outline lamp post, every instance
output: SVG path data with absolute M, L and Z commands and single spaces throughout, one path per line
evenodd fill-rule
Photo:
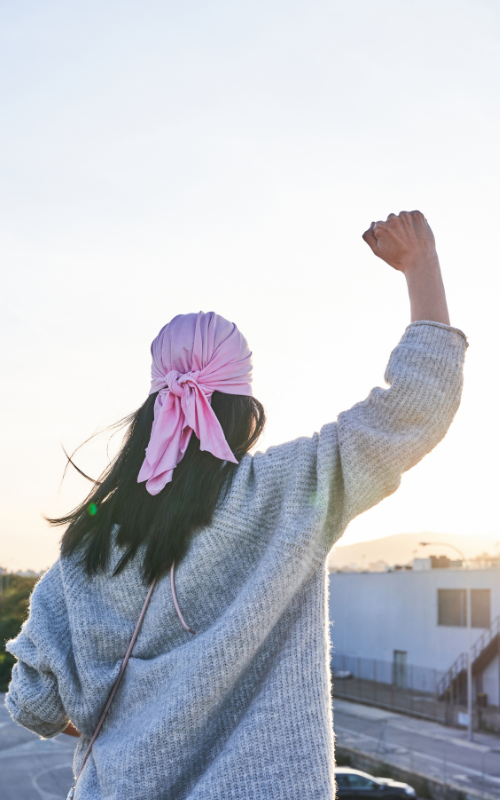
M 470 578 L 467 560 L 461 550 L 453 544 L 438 542 L 420 542 L 420 546 L 431 546 L 450 547 L 456 551 L 465 565 L 466 577 L 466 616 L 467 638 L 467 700 L 468 726 L 467 737 L 469 741 L 473 741 L 472 712 L 472 669 L 471 646 L 471 599 Z

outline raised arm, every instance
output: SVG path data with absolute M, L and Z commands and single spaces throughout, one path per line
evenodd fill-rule
M 397 489 L 403 473 L 423 458 L 445 435 L 459 405 L 462 386 L 462 364 L 467 343 L 462 333 L 450 327 L 446 298 L 433 233 L 422 213 L 417 211 L 389 215 L 386 221 L 373 223 L 363 236 L 375 255 L 406 276 L 411 306 L 411 324 L 391 356 L 385 376 L 389 389 L 374 388 L 367 399 L 340 415 L 338 421 L 339 444 L 344 484 L 344 526 L 351 519 L 374 505 Z
M 458 329 L 450 327 L 445 294 L 432 232 L 421 212 L 402 212 L 398 216 L 391 214 L 385 222 L 373 223 L 363 236 L 375 254 L 406 276 L 410 296 L 412 320 L 390 357 L 384 377 L 386 386 L 374 388 L 365 399 L 339 415 L 337 421 L 326 424 L 314 437 L 297 439 L 254 456 L 252 466 L 258 510 L 268 520 L 273 513 L 280 522 L 280 536 L 296 545 L 300 543 L 305 547 L 317 547 L 323 556 L 343 533 L 350 521 L 396 491 L 404 473 L 415 465 L 443 439 L 460 404 L 463 380 L 463 365 L 467 342 L 465 335 Z
M 445 292 L 433 233 L 423 214 L 419 211 L 402 212 L 398 215 L 390 214 L 385 222 L 373 222 L 368 230 L 363 234 L 363 238 L 375 254 L 395 269 L 403 273 L 407 281 L 411 310 L 411 322 L 426 320 L 450 324 Z

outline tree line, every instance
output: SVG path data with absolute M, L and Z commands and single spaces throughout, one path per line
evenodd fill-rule
M 0 590 L 0 692 L 6 692 L 10 681 L 12 669 L 15 663 L 15 658 L 5 650 L 5 645 L 8 640 L 16 637 L 20 630 L 23 622 L 27 619 L 29 608 L 29 599 L 38 578 L 31 578 L 11 574 L 0 576 L 1 585 Z

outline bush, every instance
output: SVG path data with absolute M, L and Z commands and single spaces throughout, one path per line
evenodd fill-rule
M 11 654 L 5 651 L 5 643 L 19 634 L 23 621 L 28 617 L 29 605 L 29 599 L 37 579 L 13 575 L 1 577 L 0 592 L 0 691 L 6 691 L 8 686 L 15 659 Z
M 11 673 L 16 660 L 10 653 L 4 652 L 0 652 L 0 691 L 7 691 L 8 686 L 11 678 Z

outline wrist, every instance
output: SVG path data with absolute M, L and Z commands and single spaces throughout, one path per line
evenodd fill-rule
M 411 321 L 427 320 L 450 324 L 444 287 L 438 257 L 437 256 L 427 259 L 421 259 L 411 265 L 405 275 L 407 283 L 411 309 Z
M 440 273 L 440 264 L 437 252 L 433 252 L 425 255 L 411 256 L 402 261 L 400 270 L 404 273 L 407 280 L 414 276 L 420 276 L 431 273 Z

